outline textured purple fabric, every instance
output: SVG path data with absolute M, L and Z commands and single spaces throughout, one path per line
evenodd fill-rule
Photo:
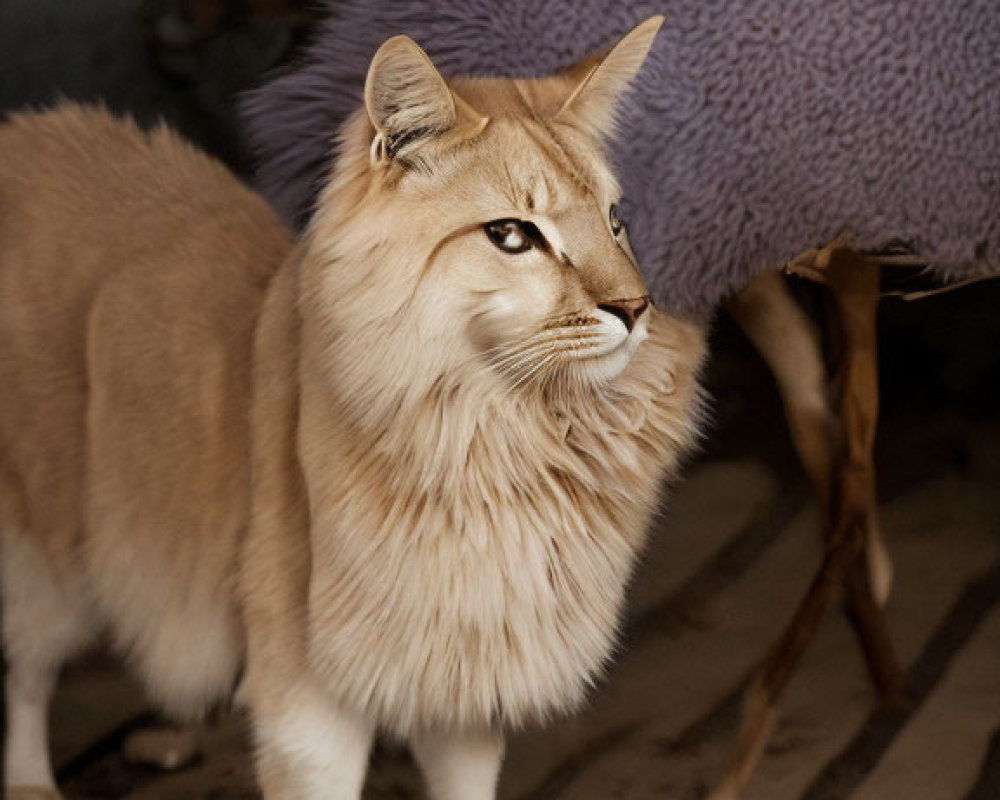
M 359 104 L 368 61 L 383 39 L 402 32 L 413 36 L 446 74 L 528 76 L 549 73 L 603 46 L 652 13 L 665 13 L 666 21 L 639 78 L 615 151 L 625 190 L 624 216 L 656 301 L 668 309 L 701 311 L 713 306 L 762 268 L 778 265 L 806 249 L 845 235 L 866 249 L 904 241 L 948 274 L 966 276 L 1000 269 L 1000 0 L 546 0 L 386 0 L 332 5 L 337 17 L 329 19 L 302 64 L 245 98 L 243 107 L 258 156 L 260 186 L 287 218 L 301 225 L 330 166 L 334 131 Z

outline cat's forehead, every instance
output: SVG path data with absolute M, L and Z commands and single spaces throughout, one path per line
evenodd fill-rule
M 491 178 L 514 206 L 538 213 L 550 213 L 581 204 L 592 204 L 596 199 L 602 202 L 618 197 L 619 189 L 599 145 L 564 125 L 554 124 L 550 121 L 520 117 L 493 118 L 484 137 L 483 150 L 489 160 Z
M 517 79 L 456 77 L 449 81 L 453 90 L 478 113 L 490 120 L 486 133 L 487 147 L 491 152 L 504 154 L 511 177 L 522 185 L 535 183 L 542 199 L 581 193 L 591 195 L 618 194 L 618 186 L 607 164 L 602 144 L 574 126 L 560 121 L 560 111 L 580 80 L 564 72 L 546 77 Z

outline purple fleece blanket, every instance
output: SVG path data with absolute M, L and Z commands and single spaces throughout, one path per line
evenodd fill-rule
M 621 173 L 633 243 L 657 303 L 669 309 L 700 312 L 711 308 L 760 269 L 781 264 L 806 249 L 846 235 L 862 249 L 903 242 L 950 276 L 970 276 L 1000 270 L 1000 0 L 549 0 L 384 0 L 330 4 L 334 12 L 300 65 L 245 98 L 243 107 L 259 160 L 259 185 L 290 221 L 302 225 L 331 164 L 334 131 L 359 104 L 369 59 L 383 40 L 402 31 L 415 38 L 445 74 L 528 76 L 550 73 L 607 44 L 651 13 L 665 13 L 666 20 L 632 95 L 613 154 Z

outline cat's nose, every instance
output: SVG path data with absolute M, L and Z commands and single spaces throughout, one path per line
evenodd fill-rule
M 635 323 L 648 307 L 649 303 L 649 296 L 643 296 L 638 298 L 614 300 L 603 304 L 599 304 L 598 308 L 619 318 L 623 323 L 630 334 L 633 329 Z

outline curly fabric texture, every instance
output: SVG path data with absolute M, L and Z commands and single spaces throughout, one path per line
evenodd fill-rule
M 710 309 L 764 268 L 779 266 L 805 250 L 844 237 L 864 250 L 902 241 L 950 277 L 972 277 L 1000 270 L 1000 4 L 996 1 L 860 0 L 549 0 L 386 0 L 330 4 L 332 13 L 300 64 L 243 99 L 243 110 L 259 162 L 259 186 L 292 224 L 303 225 L 333 161 L 337 127 L 360 106 L 367 65 L 378 46 L 392 35 L 405 32 L 421 44 L 444 74 L 535 76 L 551 73 L 610 43 L 648 15 L 662 12 L 667 19 L 622 111 L 620 134 L 610 150 L 625 189 L 623 212 L 654 299 L 665 309 L 699 313 Z

